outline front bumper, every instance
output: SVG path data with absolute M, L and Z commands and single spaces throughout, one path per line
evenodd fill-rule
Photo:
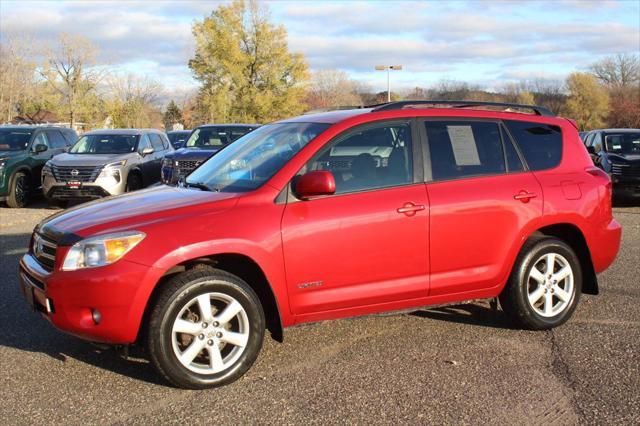
M 42 182 L 43 192 L 47 198 L 59 200 L 86 199 L 96 199 L 112 195 L 118 195 L 126 192 L 126 176 L 121 172 L 119 181 L 112 177 L 99 177 L 93 182 L 80 182 L 79 186 L 71 186 L 64 182 L 57 181 L 53 176 L 44 176 Z
M 59 251 L 64 252 L 59 255 L 53 272 L 46 271 L 30 253 L 24 255 L 20 262 L 19 271 L 21 289 L 28 304 L 58 328 L 63 331 L 89 341 L 112 344 L 128 344 L 136 341 L 145 307 L 151 292 L 161 275 L 155 268 L 127 261 L 123 259 L 109 266 L 75 271 L 61 271 L 59 263 L 69 249 L 60 247 Z M 99 316 L 99 322 L 95 320 L 95 311 Z

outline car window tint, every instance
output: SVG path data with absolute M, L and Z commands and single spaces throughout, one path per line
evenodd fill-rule
M 508 172 L 516 172 L 523 171 L 524 167 L 519 157 L 511 139 L 505 131 L 503 127 L 501 127 L 501 133 L 505 152 L 505 156 L 507 163 L 507 168 Z
M 154 151 L 161 151 L 165 150 L 163 142 L 159 135 L 155 134 L 148 134 L 149 138 L 153 147 Z
M 534 171 L 552 168 L 559 164 L 562 156 L 562 136 L 561 129 L 557 126 L 524 121 L 504 121 L 508 128 L 516 143 L 519 147 L 530 169 Z
M 351 133 L 326 147 L 320 153 L 304 170 L 328 170 L 332 172 L 336 181 L 336 194 L 360 191 L 406 184 L 413 182 L 413 170 L 411 128 L 408 123 L 392 123 Z
M 50 130 L 46 132 L 50 142 L 53 149 L 59 149 L 64 148 L 67 146 L 67 142 L 59 131 L 55 130 Z
M 594 133 L 589 133 L 586 138 L 585 146 L 591 146 L 595 135 Z
M 36 136 L 32 145 L 33 146 L 39 145 L 40 144 L 45 145 L 50 148 L 51 147 L 49 143 L 48 139 L 44 131 L 40 131 Z
M 493 122 L 438 121 L 425 121 L 427 136 L 431 159 L 432 176 L 434 180 L 440 180 L 453 179 L 471 176 L 492 175 L 506 172 L 505 157 L 502 144 L 500 128 L 498 124 Z
M 235 127 L 237 128 L 230 128 L 229 131 L 229 137 L 231 141 L 232 142 L 238 139 L 253 129 L 248 127 L 239 127 L 241 128 Z

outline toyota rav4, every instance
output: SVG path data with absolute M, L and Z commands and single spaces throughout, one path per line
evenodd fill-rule
M 21 259 L 19 272 L 23 292 L 29 304 L 58 328 L 86 340 L 116 345 L 145 344 L 154 367 L 172 384 L 190 389 L 228 384 L 248 371 L 261 349 L 265 328 L 277 339 L 282 339 L 283 329 L 296 324 L 497 297 L 504 312 L 521 327 L 539 330 L 560 326 L 572 316 L 582 293 L 598 294 L 597 274 L 611 265 L 619 249 L 622 227 L 612 218 L 610 178 L 592 163 L 573 123 L 540 107 L 505 104 L 413 101 L 384 104 L 376 107 L 306 115 L 262 126 L 219 152 L 187 177 L 181 187 L 160 186 L 72 208 L 44 220 L 35 228 L 28 253 Z

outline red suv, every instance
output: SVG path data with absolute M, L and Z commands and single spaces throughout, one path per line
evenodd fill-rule
M 598 294 L 597 274 L 611 265 L 620 246 L 621 227 L 612 217 L 610 177 L 594 166 L 572 122 L 539 107 L 465 102 L 409 102 L 390 103 L 371 108 L 306 115 L 262 126 L 222 150 L 193 172 L 181 187 L 162 186 L 110 198 L 60 212 L 36 226 L 29 251 L 21 260 L 19 273 L 26 300 L 61 330 L 91 341 L 121 345 L 144 343 L 154 365 L 171 384 L 187 388 L 203 388 L 230 383 L 248 370 L 259 353 L 266 328 L 279 340 L 285 327 L 302 323 L 497 297 L 504 312 L 525 329 L 547 329 L 568 321 L 582 293 Z

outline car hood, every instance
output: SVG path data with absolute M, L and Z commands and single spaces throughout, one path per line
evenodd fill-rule
M 174 220 L 180 217 L 219 212 L 233 207 L 237 201 L 238 194 L 202 191 L 202 190 L 171 187 L 162 185 L 118 196 L 111 197 L 81 205 L 60 212 L 43 220 L 35 229 L 49 236 L 63 245 L 69 245 L 81 238 L 96 234 L 128 230 L 168 220 Z
M 170 158 L 176 160 L 205 160 L 209 158 L 221 149 L 212 149 L 190 148 L 181 148 L 171 153 L 166 155 L 165 158 Z
M 102 166 L 111 163 L 123 160 L 136 160 L 140 157 L 137 153 L 115 154 L 77 154 L 63 153 L 58 155 L 57 155 L 51 160 L 54 165 L 61 166 Z
M 4 159 L 18 156 L 23 155 L 24 155 L 25 151 L 24 150 L 8 151 L 10 150 L 2 151 L 0 149 L 0 159 Z

